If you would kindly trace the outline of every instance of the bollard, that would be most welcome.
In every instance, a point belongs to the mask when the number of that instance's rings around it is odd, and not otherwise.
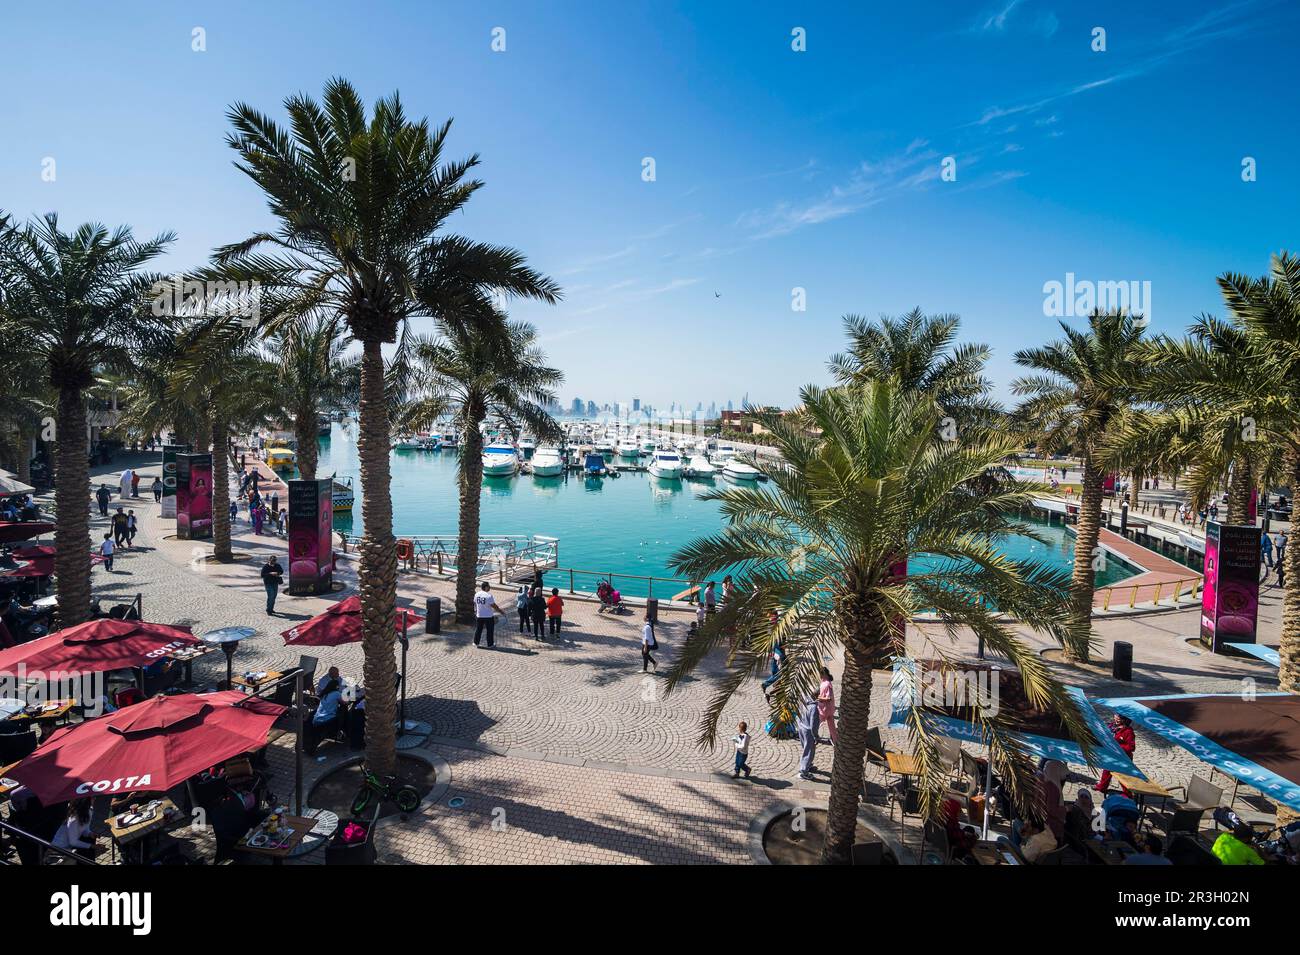
[[[1115,642],[1113,653],[1112,674],[1115,679],[1131,683],[1132,677],[1132,670],[1133,648],[1131,643],[1125,642]]]
[[[440,624],[441,618],[441,598],[436,596],[431,596],[426,599],[426,633],[441,633],[441,628]]]

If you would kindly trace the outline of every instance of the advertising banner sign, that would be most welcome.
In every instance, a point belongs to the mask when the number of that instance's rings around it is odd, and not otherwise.
[[[192,448],[187,444],[169,444],[163,445],[162,454],[162,479],[163,487],[160,513],[162,517],[171,518],[176,517],[176,492],[177,488],[176,471],[176,459],[178,454],[191,452]]]
[[[177,538],[184,540],[204,540],[212,538],[212,455],[208,453],[177,454],[176,500]]]
[[[1210,521],[1207,525],[1200,634],[1202,644],[1217,654],[1226,643],[1256,643],[1259,587],[1259,566],[1261,558],[1260,529],[1250,525],[1226,525]]]
[[[288,502],[287,509],[289,556],[289,593],[294,594],[320,594],[330,592],[332,585],[333,553],[332,548],[332,481],[328,478],[317,480],[289,480],[288,485]]]

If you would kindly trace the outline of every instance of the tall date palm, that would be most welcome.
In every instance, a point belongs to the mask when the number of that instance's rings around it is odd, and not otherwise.
[[[400,328],[412,316],[429,316],[449,326],[473,321],[488,312],[499,297],[522,296],[556,302],[559,287],[527,266],[521,252],[475,241],[444,231],[449,218],[461,210],[482,182],[469,178],[478,156],[450,162],[442,156],[451,121],[437,127],[408,118],[397,94],[378,100],[369,116],[357,91],[343,78],[327,82],[321,104],[303,94],[286,99],[287,129],[249,105],[235,104],[228,113],[233,129],[227,141],[237,154],[236,166],[263,190],[277,226],[217,251],[213,272],[226,280],[258,282],[262,326],[270,332],[317,314],[336,314],[362,349],[358,432],[364,536],[359,548],[365,685],[370,689],[366,758],[373,771],[391,773],[395,766],[395,663],[391,621],[395,610],[397,566],[390,482],[390,438],[382,345],[395,342]]]
[[[775,687],[779,712],[815,695],[822,659],[839,650],[844,660],[823,863],[847,862],[853,841],[866,751],[873,672],[910,655],[905,622],[925,609],[937,613],[949,633],[966,626],[1019,669],[1033,704],[1060,713],[1080,740],[1091,739],[1062,687],[1053,680],[1037,653],[1017,639],[1008,617],[1067,641],[1071,637],[1062,599],[1069,576],[1044,564],[1007,558],[996,546],[1004,535],[1033,532],[1017,519],[1039,489],[1006,476],[1000,462],[1017,447],[1007,435],[945,441],[937,433],[941,414],[929,393],[903,388],[897,377],[829,389],[804,388],[805,420],[760,413],[782,456],[782,464],[758,462],[772,488],[730,486],[707,495],[718,502],[726,524],[719,533],[694,540],[671,558],[674,569],[692,580],[702,580],[726,570],[735,577],[735,595],[684,647],[669,676],[669,692],[715,648],[729,644],[728,669],[701,726],[699,743],[712,747],[723,708],[736,689],[754,677],[777,641],[788,657]],[[980,712],[993,757],[1014,799],[1029,803],[1033,765],[1015,740],[1009,716],[988,710]],[[936,744],[917,706],[908,723],[922,766],[921,778],[929,810],[936,808],[943,774]]]
[[[128,370],[139,353],[170,332],[167,321],[147,315],[150,289],[156,278],[144,270],[175,238],[168,232],[146,241],[136,240],[128,226],[111,230],[100,224],[86,223],[69,232],[62,231],[56,214],[51,213],[20,226],[0,214],[0,284],[5,290],[0,317],[7,342],[16,342],[43,365],[48,386],[58,395],[55,416],[55,502],[57,514],[55,570],[61,623],[68,627],[88,620],[91,612],[88,439],[85,395],[100,371]]]

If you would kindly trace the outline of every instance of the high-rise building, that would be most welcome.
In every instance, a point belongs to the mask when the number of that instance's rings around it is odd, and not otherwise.
[[[587,417],[596,417],[598,413],[598,408],[595,402],[589,400],[586,404],[586,413]]]
[[[581,416],[583,413],[585,405],[581,398],[575,397],[572,402],[571,410],[573,415],[577,416]]]
[[[632,412],[639,412],[641,408],[640,398],[632,398]]]

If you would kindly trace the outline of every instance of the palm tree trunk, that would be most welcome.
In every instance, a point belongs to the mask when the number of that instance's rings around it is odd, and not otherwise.
[[[316,415],[314,411],[305,414],[301,408],[294,418],[294,428],[297,445],[296,461],[300,480],[315,480],[318,461],[318,437]]]
[[[1282,689],[1292,692],[1300,692],[1300,542],[1290,534],[1284,555],[1285,582],[1280,643],[1279,647],[1280,661],[1279,683]],[[1293,450],[1290,456],[1290,485],[1293,495],[1300,486],[1300,450]]]
[[[1131,475],[1130,479],[1129,498],[1130,511],[1135,514],[1140,502],[1139,491],[1142,478],[1141,472],[1135,471]]]
[[[1250,461],[1244,456],[1237,456],[1234,461],[1228,491],[1228,499],[1223,523],[1245,525],[1250,523],[1249,509],[1251,493],[1253,488],[1253,471]]]
[[[820,861],[824,864],[846,864],[850,862],[854,842],[866,751],[872,681],[872,667],[869,659],[860,651],[847,649],[838,702],[837,740],[833,752],[831,789],[828,807],[827,828]]]
[[[483,438],[478,426],[483,417],[472,406],[467,412],[460,460],[458,542],[457,548],[456,617],[460,623],[473,623],[475,614],[473,599],[477,574],[482,474],[482,458]]]
[[[20,424],[18,431],[17,460],[15,466],[15,472],[19,481],[30,485],[32,451],[31,446],[32,430]]]
[[[85,404],[80,389],[67,387],[60,390],[58,401],[55,456],[56,551],[54,564],[57,581],[58,612],[61,627],[73,626],[90,619],[91,597],[90,518],[89,513],[89,474]]]
[[[1089,651],[1087,641],[1091,631],[1091,618],[1095,585],[1094,558],[1097,552],[1103,495],[1104,474],[1093,462],[1091,454],[1085,454],[1080,493],[1080,510],[1076,530],[1075,552],[1070,590],[1070,620],[1076,635],[1075,643],[1065,646],[1068,657],[1086,662]]]
[[[212,504],[214,557],[217,561],[228,562],[233,560],[231,541],[229,474],[228,423],[222,419],[214,418],[212,426],[213,496]]]
[[[384,363],[379,339],[369,339],[363,343],[358,431],[364,533],[360,546],[359,587],[363,624],[364,684],[367,690],[366,763],[369,770],[382,775],[394,773],[396,766],[396,675],[394,625],[397,571],[396,543],[393,535],[390,462],[390,440],[384,377]]]

